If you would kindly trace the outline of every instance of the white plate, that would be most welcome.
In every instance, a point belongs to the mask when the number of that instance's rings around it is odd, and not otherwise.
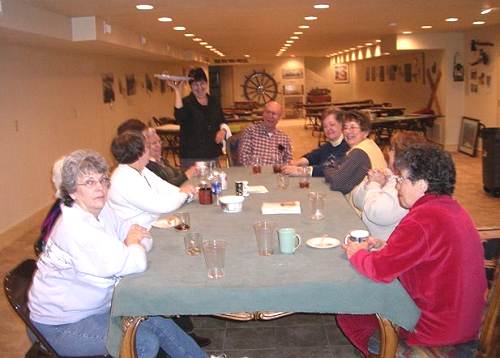
[[[340,241],[338,239],[329,237],[317,237],[307,240],[306,243],[307,245],[314,248],[323,249],[336,247],[340,245]]]
[[[161,80],[181,81],[188,81],[192,78],[191,77],[185,76],[179,76],[164,74],[156,74],[153,76]]]
[[[169,228],[173,227],[178,224],[178,218],[174,216],[170,216],[168,217],[159,219],[152,224],[153,227],[166,229]]]

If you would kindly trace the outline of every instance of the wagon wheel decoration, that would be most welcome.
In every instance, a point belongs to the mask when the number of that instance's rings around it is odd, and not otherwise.
[[[263,105],[270,101],[272,101],[276,99],[278,92],[278,87],[277,83],[272,76],[264,71],[261,72],[255,71],[250,75],[245,77],[245,81],[243,85],[244,94],[247,100],[256,102],[260,105]]]

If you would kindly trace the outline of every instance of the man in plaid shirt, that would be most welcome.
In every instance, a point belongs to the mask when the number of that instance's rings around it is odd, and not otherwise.
[[[280,104],[274,101],[266,103],[263,114],[263,122],[255,124],[245,129],[242,134],[239,144],[239,160],[244,165],[249,165],[256,164],[257,160],[263,165],[278,164],[288,164],[292,159],[292,150],[290,138],[284,133],[276,128],[282,114],[282,109]]]

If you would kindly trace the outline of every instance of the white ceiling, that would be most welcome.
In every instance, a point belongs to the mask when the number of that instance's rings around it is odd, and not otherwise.
[[[287,51],[286,55],[307,56],[322,56],[386,36],[408,30],[415,33],[456,31],[477,27],[471,23],[477,20],[486,20],[486,26],[500,23],[500,4],[499,0],[292,0],[102,0],[22,0],[28,4],[70,17],[97,16],[109,22],[182,49],[193,49],[205,55],[214,55],[210,52],[171,27],[181,25],[187,28],[187,32],[195,34],[224,53],[228,58],[240,58],[247,53],[254,59],[273,57],[295,30],[304,32]],[[155,5],[155,9],[150,11],[137,11],[135,5],[140,3]],[[488,15],[480,15],[480,10],[486,6],[499,8]],[[331,4],[330,10],[317,10],[312,7],[318,3]],[[174,20],[170,23],[159,23],[156,18],[166,15]],[[443,21],[448,17],[459,17],[459,22],[451,23]],[[316,21],[304,21],[306,15],[318,16]],[[296,27],[306,23],[312,27],[302,31]],[[431,30],[421,30],[420,25],[433,25]]]

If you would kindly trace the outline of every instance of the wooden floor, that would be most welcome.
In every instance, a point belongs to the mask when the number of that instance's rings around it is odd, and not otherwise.
[[[348,357],[357,356],[337,330],[331,316],[311,315],[297,315],[280,322],[268,323],[230,323],[210,318],[199,318],[194,321],[201,333],[212,336],[213,342],[211,346],[207,347],[209,352],[231,351],[231,357]],[[482,189],[482,166],[480,157],[473,158],[462,154],[453,154],[457,169],[457,185],[455,198],[467,209],[477,226],[500,226],[500,198],[489,197]],[[26,335],[24,326],[7,303],[4,295],[0,295],[0,313],[3,323],[0,329],[0,357],[23,357],[30,345]],[[33,223],[33,229],[19,239],[0,251],[0,272],[2,276],[25,258],[33,257],[33,244],[38,234],[39,223]],[[284,120],[280,122],[280,128],[292,137],[294,157],[298,157],[317,146],[317,137],[313,137],[310,130],[304,129],[302,120]],[[320,334],[319,339],[312,339],[302,343],[299,338],[309,334],[313,336]]]

